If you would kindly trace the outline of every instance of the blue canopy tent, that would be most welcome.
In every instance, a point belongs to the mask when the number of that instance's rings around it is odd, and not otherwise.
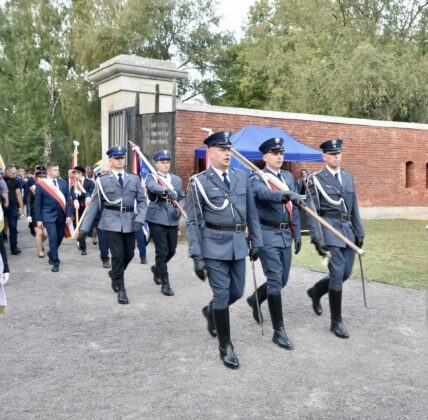
[[[247,125],[231,136],[232,146],[249,160],[262,160],[262,154],[259,150],[259,145],[269,138],[280,137],[284,139],[284,160],[291,162],[322,162],[322,151],[308,146],[293,138],[282,129],[277,127],[271,127]],[[195,149],[195,157],[198,159],[205,159],[205,147]]]

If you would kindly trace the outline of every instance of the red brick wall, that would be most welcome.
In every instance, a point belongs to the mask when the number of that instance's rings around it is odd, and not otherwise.
[[[353,173],[360,205],[366,207],[401,206],[409,207],[428,206],[427,170],[428,158],[428,131],[406,128],[396,128],[345,124],[326,122],[257,117],[241,115],[220,114],[177,110],[176,121],[176,170],[187,185],[188,174],[193,175],[195,166],[194,149],[201,146],[205,135],[200,127],[209,127],[216,131],[231,129],[234,133],[246,125],[276,126],[282,128],[295,138],[312,147],[317,147],[326,139],[339,138],[344,139],[342,167]],[[311,172],[321,168],[323,163],[291,163],[290,168],[296,178],[303,166]],[[406,188],[406,164],[410,160],[415,172],[411,175],[410,188]]]

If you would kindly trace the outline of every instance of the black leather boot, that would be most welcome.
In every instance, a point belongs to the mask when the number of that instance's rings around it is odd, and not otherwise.
[[[174,296],[174,293],[170,286],[169,281],[169,277],[168,273],[165,273],[160,275],[161,279],[161,291],[164,295],[169,296]]]
[[[108,273],[108,274],[111,279],[111,286],[114,292],[117,293],[119,291],[119,287],[113,275],[112,271],[111,269]]]
[[[292,350],[294,346],[290,339],[288,338],[284,328],[282,308],[282,302],[281,295],[282,294],[278,293],[273,295],[268,295],[268,302],[274,333],[272,341],[279,346],[288,350]]]
[[[118,303],[121,304],[128,304],[129,302],[126,292],[126,290],[125,288],[118,290]]]
[[[209,333],[212,337],[216,337],[217,333],[213,317],[212,308],[212,300],[207,306],[203,307],[202,312],[207,321],[207,328]]]
[[[153,274],[154,275],[153,280],[156,285],[161,285],[161,280],[160,276],[157,272],[156,270],[156,266],[154,265],[152,265],[151,268],[151,270]]]
[[[246,299],[248,304],[252,309],[253,317],[258,324],[260,324],[263,320],[263,315],[260,307],[260,318],[262,319],[259,319],[259,313],[258,311],[256,298],[254,293]],[[257,290],[257,295],[259,303],[260,306],[267,298],[267,283],[263,283]]]
[[[321,297],[327,293],[328,291],[329,279],[329,275],[318,282],[311,288],[307,290],[307,294],[312,300],[312,306],[315,313],[319,316],[322,314],[322,307],[320,301]]]
[[[220,358],[221,358],[225,366],[231,369],[239,369],[239,362],[230,339],[230,330],[229,311],[229,307],[219,310],[213,309],[213,315],[216,327],[219,343]]]
[[[337,337],[347,339],[345,338],[349,338],[349,334],[347,330],[342,321],[341,313],[342,291],[335,291],[329,288],[329,299],[331,315],[331,324],[330,331],[334,333]]]

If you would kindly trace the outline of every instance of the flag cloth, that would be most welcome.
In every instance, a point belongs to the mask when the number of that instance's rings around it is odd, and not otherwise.
[[[147,197],[146,187],[146,183],[145,183],[147,175],[151,172],[147,165],[138,154],[136,150],[133,150],[132,161],[132,173],[138,175],[140,179],[142,187],[145,193],[146,197]],[[150,236],[149,227],[146,221],[143,226],[143,231],[147,242]]]

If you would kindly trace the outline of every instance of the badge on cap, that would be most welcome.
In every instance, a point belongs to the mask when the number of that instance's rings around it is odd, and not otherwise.
[[[279,139],[281,138],[276,137],[275,139],[275,143],[278,144],[279,144],[281,140]]]

